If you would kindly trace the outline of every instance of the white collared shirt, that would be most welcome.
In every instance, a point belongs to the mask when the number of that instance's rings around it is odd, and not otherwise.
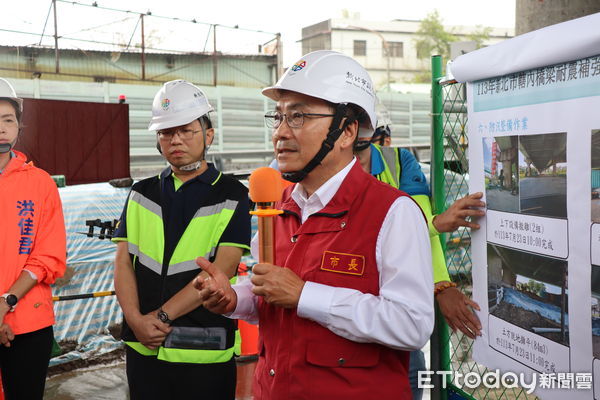
[[[358,342],[372,342],[403,350],[420,349],[427,341],[433,329],[434,319],[433,294],[433,282],[430,243],[427,226],[419,207],[409,197],[400,197],[390,207],[379,232],[376,245],[376,261],[379,274],[380,293],[377,297],[354,289],[335,287],[307,281],[300,296],[297,312],[299,317],[313,320],[340,336]],[[305,190],[297,184],[292,193],[292,198],[302,211],[302,224],[312,214],[324,208],[333,197],[356,161],[354,158],[346,167],[327,181],[307,199]],[[256,297],[251,291],[252,285],[249,279],[234,286],[238,298],[237,309],[229,316],[256,323],[258,319]],[[253,240],[253,255],[258,255],[255,236]]]
[[[310,197],[306,198],[306,192],[301,184],[295,186],[291,194],[292,199],[293,199],[302,211],[301,222],[304,223],[309,216],[320,211],[326,206],[336,193],[345,178],[357,160],[354,156],[351,162],[317,189]]]

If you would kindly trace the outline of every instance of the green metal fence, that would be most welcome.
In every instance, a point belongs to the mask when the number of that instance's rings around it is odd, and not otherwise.
[[[450,81],[445,81],[443,77],[441,56],[433,56],[432,61],[432,160],[431,175],[434,211],[439,214],[455,201],[468,193],[467,124],[466,85]],[[441,379],[433,380],[436,386],[431,395],[432,399],[519,399],[528,400],[537,398],[520,389],[488,389],[484,385],[473,389],[459,388],[455,379],[458,373],[464,375],[472,371],[482,376],[486,373],[487,368],[475,362],[472,358],[473,340],[460,332],[451,332],[439,311],[436,315],[436,327],[431,343],[431,360],[432,370],[452,371],[452,382],[446,390],[441,389],[440,384]],[[471,232],[465,228],[441,237],[451,278],[462,292],[471,297],[472,293]]]

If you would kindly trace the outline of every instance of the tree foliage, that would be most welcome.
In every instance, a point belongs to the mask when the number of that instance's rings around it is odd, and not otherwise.
[[[492,31],[492,27],[485,27],[481,25],[477,25],[476,30],[467,36],[468,40],[476,42],[477,49],[484,47],[484,43],[488,40]]]
[[[450,43],[459,40],[452,31],[447,31],[443,25],[442,20],[437,10],[435,10],[422,20],[418,32],[417,30],[418,39],[416,40],[417,56],[419,58],[427,58],[433,55],[441,55],[445,60],[449,59],[450,51]]]
[[[527,283],[517,283],[517,289],[526,292],[532,293],[540,297],[543,297],[546,291],[546,287],[544,283],[535,281],[535,280],[530,279]]]
[[[444,27],[443,22],[438,10],[434,10],[421,21],[415,42],[418,59],[426,59],[433,55],[440,55],[445,62],[450,59],[450,44],[459,40],[465,40],[461,38],[452,30],[448,30]],[[492,28],[478,25],[476,30],[465,36],[467,40],[475,41],[477,48],[481,48],[489,38]],[[431,75],[429,71],[425,71],[417,74],[414,78],[414,82],[422,83],[430,81]]]

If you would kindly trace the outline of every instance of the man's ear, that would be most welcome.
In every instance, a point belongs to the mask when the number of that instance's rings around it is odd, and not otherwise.
[[[212,143],[214,138],[214,128],[210,128],[206,130],[206,146],[208,147],[213,144]]]
[[[355,120],[350,124],[346,128],[342,133],[340,137],[340,144],[343,149],[348,147],[353,148],[355,142],[358,135],[359,126],[359,122]]]
[[[159,153],[162,155],[162,151],[159,143],[157,140],[156,145],[156,147]]]

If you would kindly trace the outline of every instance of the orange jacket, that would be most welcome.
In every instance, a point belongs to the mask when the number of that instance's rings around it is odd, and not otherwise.
[[[20,299],[14,312],[8,312],[3,321],[11,327],[15,334],[27,333],[47,327],[54,324],[54,316],[50,284],[65,273],[66,265],[66,235],[61,202],[56,185],[46,172],[28,163],[24,154],[15,151],[16,156],[11,159],[0,176],[0,294],[6,293],[25,268],[37,276],[38,282],[24,297]]]

